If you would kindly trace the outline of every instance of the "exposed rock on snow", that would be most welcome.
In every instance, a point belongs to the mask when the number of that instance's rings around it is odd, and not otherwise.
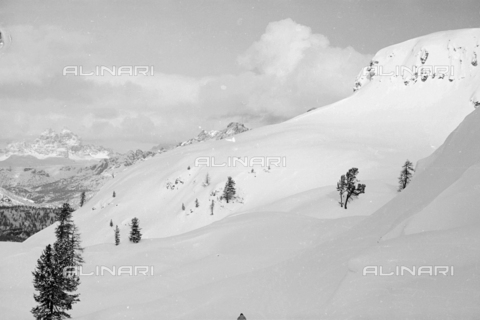
[[[423,81],[429,79],[446,79],[450,81],[461,80],[478,72],[474,70],[477,65],[477,55],[480,51],[479,44],[480,34],[477,28],[461,30],[440,32],[411,40],[382,49],[374,56],[370,65],[362,70],[355,81],[354,92],[372,81],[389,81],[402,83],[406,85],[416,83],[419,79]]]

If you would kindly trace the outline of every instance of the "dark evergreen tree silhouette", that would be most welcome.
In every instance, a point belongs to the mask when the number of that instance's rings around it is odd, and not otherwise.
[[[352,168],[346,173],[345,177],[345,181],[346,187],[345,186],[346,196],[344,206],[345,210],[347,207],[348,202],[359,196],[360,194],[365,193],[365,188],[366,188],[365,184],[357,184],[358,181],[356,176],[359,172],[357,168]]]
[[[120,243],[120,232],[117,224],[116,226],[115,231],[115,244],[117,247]]]
[[[115,197],[116,197],[116,194],[114,190],[112,196]]]
[[[183,202],[182,204],[182,210],[184,211],[185,210],[185,206]]]
[[[129,240],[134,243],[138,243],[141,239],[142,235],[140,231],[141,229],[139,226],[139,221],[136,217],[132,219],[131,230]]]
[[[111,219],[110,223],[110,227],[113,227],[113,221]]]
[[[61,210],[57,217],[58,222],[59,220],[59,224],[57,227],[55,231],[55,236],[56,234],[57,241],[62,241],[66,239],[70,236],[72,228],[73,221],[72,220],[72,214],[73,210],[68,203],[64,203]]]
[[[214,209],[214,200],[212,200],[210,206],[211,215],[213,215]]]
[[[70,294],[68,293],[74,291],[67,278],[63,275],[63,270],[58,267],[56,254],[50,245],[48,245],[37,262],[37,269],[32,273],[34,277],[34,287],[38,294],[34,294],[34,300],[39,304],[30,310],[37,320],[48,320],[53,319],[57,320],[69,318],[71,316],[64,311],[70,310],[73,303],[79,301],[78,294]]]
[[[71,316],[64,311],[71,309],[73,304],[79,301],[79,294],[74,294],[80,284],[80,280],[75,269],[83,263],[83,259],[81,255],[83,249],[80,245],[80,236],[77,228],[72,220],[72,214],[73,210],[66,202],[57,217],[59,223],[55,230],[56,240],[53,246],[48,245],[38,261],[37,270],[33,272],[34,280],[34,287],[38,294],[34,294],[34,298],[38,305],[31,310],[36,319],[65,319]]]
[[[247,320],[245,316],[244,316],[242,312],[239,317],[238,316],[237,320]]]
[[[199,202],[197,198],[195,201],[195,207],[199,207]]]
[[[340,197],[340,201],[339,203],[342,208],[343,206],[343,196],[346,192],[346,179],[345,175],[342,175],[339,181],[338,183],[337,181],[337,190],[339,193]]]
[[[222,198],[223,197],[226,201],[228,204],[229,202],[229,201],[234,199],[236,193],[235,186],[235,181],[231,178],[233,177],[228,177],[224,190]]]
[[[60,273],[63,273],[66,268],[71,268],[80,266],[84,262],[81,253],[84,251],[80,244],[80,235],[78,229],[72,220],[72,214],[73,210],[67,202],[63,206],[59,216],[59,224],[56,228],[55,232],[56,236],[56,241],[53,246],[55,266],[58,268]],[[70,292],[75,291],[80,283],[78,276],[74,275],[69,276],[64,276],[63,282],[65,291]],[[70,306],[73,303],[76,301],[71,301]]]
[[[80,266],[85,262],[82,256],[84,249],[81,245],[81,238],[79,230],[75,223],[72,223],[71,237],[71,241],[73,249],[73,266]]]
[[[402,170],[399,179],[399,186],[398,191],[400,192],[407,187],[407,186],[410,182],[413,176],[413,172],[415,171],[413,167],[413,163],[411,162],[407,159],[403,166],[402,165]]]
[[[83,191],[80,196],[80,207],[84,207],[83,206],[85,203],[86,198],[85,191]]]
[[[206,175],[204,184],[207,186],[210,185],[210,177],[208,173]]]

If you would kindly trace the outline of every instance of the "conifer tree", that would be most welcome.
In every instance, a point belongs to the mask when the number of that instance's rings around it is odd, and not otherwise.
[[[120,232],[117,224],[116,226],[115,231],[115,244],[117,247],[120,243]]]
[[[34,277],[34,287],[38,294],[34,294],[34,300],[39,304],[30,310],[37,320],[46,320],[53,319],[57,320],[71,318],[64,310],[70,310],[73,303],[79,301],[78,294],[68,294],[74,290],[63,275],[63,270],[58,267],[57,263],[56,254],[50,245],[48,245],[37,262],[37,269],[32,273]]]
[[[129,240],[134,243],[138,243],[141,239],[142,235],[140,232],[141,228],[139,228],[139,221],[136,217],[132,219],[131,230]]]
[[[70,273],[72,269],[78,267],[84,262],[81,253],[83,249],[80,245],[80,236],[77,228],[72,220],[72,215],[73,209],[66,202],[57,217],[59,223],[55,230],[56,240],[53,246],[48,245],[38,261],[37,270],[32,273],[34,277],[34,287],[38,294],[34,294],[34,299],[39,304],[31,310],[36,319],[65,319],[71,316],[64,311],[71,309],[73,304],[79,301],[79,294],[74,294],[80,284],[80,280],[76,272]]]
[[[199,202],[197,198],[195,201],[195,207],[199,207]]]
[[[68,203],[64,203],[61,210],[58,214],[57,217],[58,222],[59,220],[59,224],[57,227],[55,231],[57,241],[62,241],[68,238],[71,232],[72,226],[72,214],[73,210]]]
[[[80,199],[80,208],[81,206],[82,208],[85,203],[86,197],[85,192],[84,190],[81,194]]]
[[[213,215],[214,209],[214,200],[212,200],[211,203],[210,207],[211,215]]]
[[[357,168],[351,168],[347,173],[345,177],[346,189],[346,195],[344,208],[347,209],[347,205],[349,201],[353,200],[354,197],[359,197],[357,196],[365,192],[365,184],[360,184],[356,185],[358,181],[356,177],[359,172]]]
[[[114,190],[112,196],[115,197],[116,197],[116,194]]]
[[[399,179],[399,186],[398,191],[400,192],[407,187],[411,180],[414,172],[413,163],[411,162],[407,159],[403,166],[402,165],[402,170]]]
[[[73,223],[72,222],[71,243],[72,241],[73,253],[73,266],[80,266],[85,262],[82,256],[84,249],[81,245],[81,241],[80,234],[78,227]]]
[[[59,215],[59,224],[55,230],[56,237],[56,241],[53,246],[53,255],[55,266],[63,276],[63,289],[67,292],[71,292],[75,291],[80,283],[80,279],[75,274],[68,276],[63,273],[68,268],[73,268],[79,266],[84,262],[81,253],[84,251],[80,244],[80,235],[78,229],[72,220],[72,215],[73,209],[65,202]],[[70,309],[72,303],[77,302],[73,300],[69,304]]]
[[[342,175],[339,181],[338,183],[337,181],[337,190],[339,193],[340,197],[340,201],[339,203],[342,208],[343,206],[343,196],[346,191],[346,182],[345,175]]]
[[[113,221],[111,219],[110,223],[110,227],[113,227]]]
[[[222,198],[223,197],[226,201],[228,204],[229,202],[229,201],[234,199],[236,192],[235,187],[235,183],[232,177],[228,177],[224,190]]]
[[[182,210],[184,211],[185,210],[185,206],[183,202],[182,204]]]
[[[206,186],[210,185],[210,177],[208,173],[207,172],[205,179],[204,185]]]

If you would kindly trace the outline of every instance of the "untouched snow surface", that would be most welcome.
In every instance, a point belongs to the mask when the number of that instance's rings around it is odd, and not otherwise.
[[[471,98],[478,95],[480,67],[471,64],[463,69],[464,78],[421,80],[405,85],[403,81],[374,77],[349,98],[300,116],[281,124],[261,128],[238,135],[234,141],[213,141],[177,149],[160,155],[117,175],[74,216],[85,244],[85,273],[94,270],[95,266],[154,265],[152,276],[82,276],[81,300],[72,311],[73,319],[236,319],[241,312],[249,319],[473,319],[480,317],[480,221],[477,204],[480,173],[480,110],[475,110]],[[34,305],[31,273],[44,246],[54,240],[53,225],[20,244],[0,244],[0,308],[7,319],[30,319],[29,311]],[[429,58],[451,55],[459,47],[465,48],[465,57],[477,52],[480,29],[437,33],[382,50],[378,55],[394,51],[400,61],[409,61],[426,50]],[[287,166],[264,168],[258,166],[216,167],[195,167],[195,158],[212,156],[217,164],[235,157],[285,156]],[[350,167],[359,167],[359,179],[366,184],[366,192],[350,204],[348,210],[339,207],[335,184]],[[381,265],[385,274],[399,266],[454,266],[454,275],[421,275],[385,276],[363,275],[363,267]],[[419,163],[412,183],[401,193],[396,192],[397,179],[402,164],[407,158]],[[222,190],[229,175],[235,180],[239,199],[233,203],[220,202],[213,192]],[[138,244],[128,244],[128,224],[134,216],[139,217],[144,239]],[[121,229],[121,246],[115,247],[110,220]],[[207,172],[212,180],[206,187],[203,183]],[[215,203],[213,216],[208,206],[213,199]]]

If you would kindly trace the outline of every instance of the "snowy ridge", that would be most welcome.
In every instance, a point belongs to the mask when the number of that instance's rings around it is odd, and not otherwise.
[[[467,77],[471,77],[479,73],[478,60],[480,53],[480,31],[476,29],[464,29],[466,30],[445,31],[414,39],[382,49],[374,56],[370,64],[361,71],[355,82],[354,91],[361,89],[371,81],[387,81],[405,86],[412,85],[420,81],[424,82],[436,80],[455,81],[461,80]],[[475,98],[475,102],[480,101]]]
[[[175,147],[182,147],[190,145],[196,143],[203,142],[211,140],[219,140],[232,138],[235,135],[251,130],[243,125],[245,124],[235,122],[231,122],[225,129],[219,130],[203,130],[199,133],[197,137],[189,139],[185,141],[178,143]],[[152,148],[153,151],[160,152],[165,152],[174,148],[174,147],[166,148],[157,146]]]

